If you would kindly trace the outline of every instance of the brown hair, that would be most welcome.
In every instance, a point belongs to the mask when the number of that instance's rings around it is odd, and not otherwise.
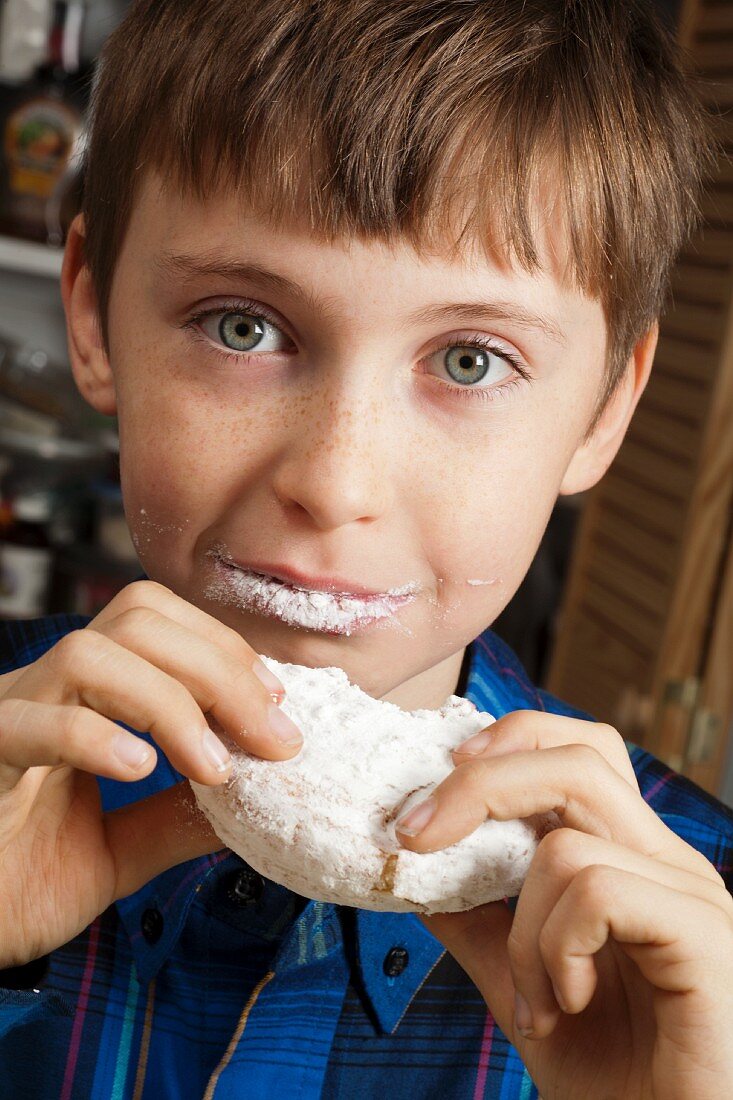
[[[606,381],[592,426],[624,370],[635,344],[663,310],[671,263],[697,222],[700,182],[714,157],[708,117],[672,39],[644,0],[265,0],[134,0],[123,22],[105,43],[92,95],[90,139],[84,169],[85,254],[96,290],[102,339],[109,349],[107,315],[114,270],[142,174],[154,168],[182,192],[203,198],[229,187],[275,220],[307,216],[313,231],[329,240],[345,234],[370,239],[407,238],[418,250],[449,239],[457,248],[464,238],[479,242],[489,254],[533,271],[539,266],[532,200],[552,180],[569,241],[568,276],[581,291],[601,301],[609,330]]]

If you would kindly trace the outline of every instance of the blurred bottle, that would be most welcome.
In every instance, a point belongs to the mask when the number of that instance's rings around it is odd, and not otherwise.
[[[45,59],[29,80],[19,85],[6,82],[0,86],[0,127],[2,131],[2,164],[0,174],[0,233],[61,246],[80,195],[79,164],[85,141],[84,115],[88,101],[92,65],[83,61],[81,49],[87,0],[53,0]]]
[[[31,79],[37,67],[43,63],[46,57],[53,5],[54,0],[0,0],[0,83],[21,84]]]
[[[54,559],[54,554],[49,535],[49,527],[52,515],[51,495],[45,491],[15,496],[9,506],[6,501],[0,509],[0,618],[35,618],[46,613]]]

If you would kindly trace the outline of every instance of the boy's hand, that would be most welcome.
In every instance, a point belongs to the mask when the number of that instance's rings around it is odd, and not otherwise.
[[[151,773],[157,753],[141,739],[114,724],[115,719],[152,735],[178,772],[210,786],[225,780],[229,767],[217,771],[216,754],[228,755],[203,716],[209,712],[227,734],[249,752],[271,760],[292,758],[301,745],[281,743],[269,723],[273,715],[294,733],[298,732],[274,702],[277,680],[269,687],[254,674],[255,661],[264,669],[254,650],[232,630],[155,582],[141,581],[125,587],[87,627],[67,635],[35,662],[0,678],[0,968],[23,964],[69,941],[117,898],[126,896],[171,866],[223,847],[201,814],[193,812],[193,796],[186,782],[114,812],[103,814],[95,774],[129,782]]]
[[[489,727],[489,744],[476,754],[455,753],[456,770],[434,791],[436,809],[428,824],[415,836],[400,835],[404,846],[416,852],[434,851],[459,841],[488,817],[504,821],[554,809],[565,826],[546,835],[539,843],[513,917],[505,902],[494,902],[466,912],[422,918],[430,931],[441,940],[478,987],[497,1022],[517,1048],[544,1100],[587,1100],[591,1097],[668,1100],[722,1100],[733,1095],[733,901],[713,864],[674,834],[642,799],[622,737],[611,727],[554,715],[518,710]],[[520,1033],[515,1015],[515,990],[524,997],[532,1014],[533,1038]]]

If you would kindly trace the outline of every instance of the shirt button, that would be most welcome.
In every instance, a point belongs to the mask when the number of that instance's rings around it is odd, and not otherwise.
[[[141,919],[141,927],[142,933],[146,941],[151,945],[156,944],[162,935],[164,924],[164,920],[160,911],[156,908],[148,908],[143,913]]]
[[[264,891],[264,881],[262,876],[246,865],[242,870],[235,872],[227,884],[226,893],[229,900],[236,905],[243,907],[258,901]]]
[[[396,977],[403,973],[409,962],[409,953],[405,948],[393,947],[387,954],[383,963],[383,969],[385,974],[389,977]]]

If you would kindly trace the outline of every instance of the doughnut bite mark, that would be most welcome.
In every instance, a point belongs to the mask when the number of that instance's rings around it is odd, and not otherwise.
[[[227,782],[214,788],[190,781],[198,804],[222,842],[264,876],[308,898],[381,911],[430,913],[459,911],[519,893],[540,837],[559,823],[554,814],[506,822],[489,820],[456,844],[432,853],[414,853],[400,846],[393,829],[396,818],[454,770],[451,750],[495,720],[467,700],[451,695],[439,710],[404,711],[392,703],[374,699],[349,682],[343,670],[334,667],[314,669],[260,657],[282,682],[287,693],[281,707],[303,731],[305,744],[295,759],[271,762],[250,755],[221,734],[234,760]]]

